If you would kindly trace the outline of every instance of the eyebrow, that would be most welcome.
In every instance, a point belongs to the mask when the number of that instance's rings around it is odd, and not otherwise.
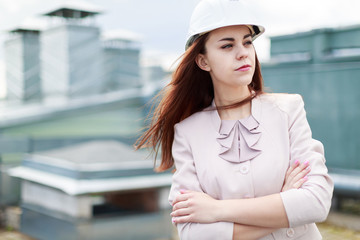
[[[235,39],[230,37],[231,38],[224,38],[219,40],[219,42],[222,41],[235,41]],[[253,35],[249,34],[245,34],[247,35],[244,35],[243,39],[245,39]]]

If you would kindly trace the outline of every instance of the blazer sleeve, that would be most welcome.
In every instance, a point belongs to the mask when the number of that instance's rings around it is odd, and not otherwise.
[[[295,98],[289,106],[288,116],[289,118],[289,128],[290,156],[291,164],[296,160],[302,162],[309,161],[309,163],[311,170],[308,175],[308,179],[300,189],[292,189],[281,193],[282,200],[286,211],[290,226],[290,227],[294,227],[305,224],[316,222],[320,222],[326,220],[328,214],[330,209],[333,190],[333,183],[330,177],[329,178],[327,167],[325,166],[324,149],[322,143],[312,138],[312,135],[310,127],[306,118],[306,113],[304,107],[304,103],[300,95],[293,95]]]
[[[194,191],[203,192],[196,173],[196,170],[190,146],[183,134],[183,130],[179,124],[175,124],[175,131],[174,140],[172,148],[172,152],[175,163],[176,170],[173,176],[169,199],[170,205],[178,194],[180,189],[192,190]],[[210,239],[225,240],[232,240],[233,232],[233,223],[227,222],[218,222],[209,224],[193,223],[177,224],[178,233],[181,240],[206,240]]]

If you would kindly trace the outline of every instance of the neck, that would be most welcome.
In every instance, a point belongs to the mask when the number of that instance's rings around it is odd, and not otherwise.
[[[216,106],[225,106],[240,102],[250,96],[252,94],[251,93],[246,85],[245,87],[240,87],[236,89],[232,88],[233,89],[229,89],[224,93],[215,90],[214,95],[214,99]],[[222,120],[236,120],[240,119],[245,118],[251,115],[251,102],[247,102],[247,103],[235,108],[225,109],[218,110],[219,115]]]

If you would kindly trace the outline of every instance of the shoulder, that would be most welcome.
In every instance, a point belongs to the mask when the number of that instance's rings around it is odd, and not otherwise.
[[[203,128],[208,125],[208,124],[211,120],[211,110],[203,110],[193,114],[185,119],[176,124],[175,123],[175,128],[184,130],[184,131],[188,130],[193,132],[199,129],[199,128]]]
[[[304,107],[304,104],[302,96],[298,94],[275,93],[266,93],[259,96],[259,98],[263,105],[269,105],[277,108],[281,111],[289,114],[297,109],[300,109]]]

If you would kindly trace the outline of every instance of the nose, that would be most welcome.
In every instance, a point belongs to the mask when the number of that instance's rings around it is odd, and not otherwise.
[[[249,50],[244,46],[243,45],[239,45],[238,47],[237,45],[236,52],[236,59],[238,60],[242,60],[247,58],[249,54]]]

